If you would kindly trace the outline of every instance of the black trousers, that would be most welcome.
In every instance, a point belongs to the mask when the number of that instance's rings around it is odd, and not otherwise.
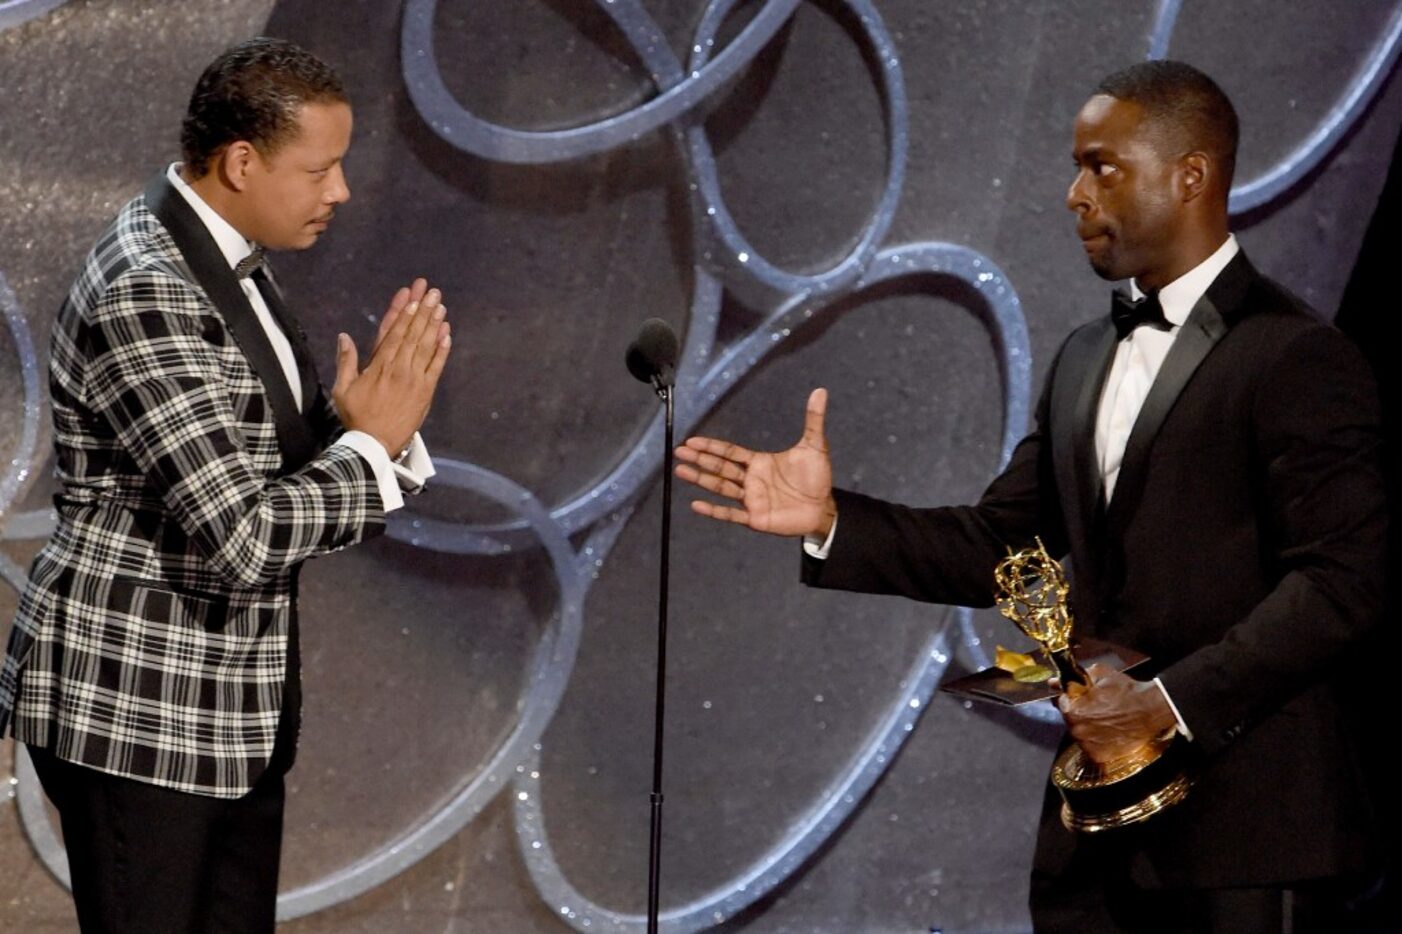
[[[45,748],[28,747],[42,786],[60,815],[80,927],[84,934],[195,934],[199,932],[270,934],[274,931],[284,800],[285,762],[274,762],[247,795],[236,799],[220,799],[185,793],[111,775],[59,759]]]
[[[1097,889],[1050,891],[1034,880],[1031,904],[1034,931],[1038,934],[1191,934],[1344,934],[1348,932],[1397,931],[1397,927],[1373,927],[1349,910],[1350,896],[1359,891],[1354,880],[1318,880],[1288,888],[1245,888],[1184,890],[1141,889],[1130,883],[1113,883]]]
[[[1202,889],[1163,888],[1141,884],[1132,870],[1131,839],[1137,827],[1107,832],[1102,839],[1080,840],[1068,837],[1053,871],[1044,866],[1033,869],[1029,901],[1035,934],[1349,934],[1380,931],[1398,932],[1396,927],[1374,927],[1379,921],[1367,918],[1367,899],[1376,880],[1369,874],[1300,881],[1287,886]]]
[[[285,798],[285,776],[295,761],[301,714],[300,638],[297,607],[298,569],[293,570],[286,679],[271,761],[252,789],[240,799],[226,799],[190,794],[115,776],[63,760],[44,748],[27,746],[44,791],[59,813],[79,923],[83,934],[271,934],[274,930]]]

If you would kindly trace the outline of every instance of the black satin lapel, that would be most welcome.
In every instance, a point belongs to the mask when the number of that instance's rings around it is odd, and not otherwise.
[[[1054,398],[1054,454],[1057,473],[1062,479],[1059,485],[1063,491],[1074,490],[1075,501],[1064,504],[1066,520],[1080,524],[1082,540],[1088,539],[1096,526],[1095,515],[1101,483],[1095,455],[1095,423],[1099,400],[1113,357],[1117,341],[1113,325],[1107,318],[1088,327],[1077,336],[1075,344],[1068,347],[1062,363],[1067,377],[1065,395],[1058,390],[1059,402]]]
[[[1120,530],[1140,498],[1153,442],[1177,400],[1199,367],[1239,314],[1244,296],[1255,272],[1240,252],[1194,307],[1163,363],[1131,430],[1107,515],[1107,523],[1112,536]]]
[[[309,426],[298,410],[277,355],[233,271],[205,226],[188,202],[176,191],[163,172],[149,183],[145,191],[145,203],[170,234],[195,278],[213,303],[263,386],[267,402],[272,411],[285,470],[295,470],[316,455],[316,442]]]

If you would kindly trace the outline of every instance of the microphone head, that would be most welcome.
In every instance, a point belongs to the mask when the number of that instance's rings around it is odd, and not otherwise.
[[[637,336],[627,349],[625,363],[630,373],[639,381],[660,386],[670,386],[674,384],[679,345],[677,335],[667,323],[659,318],[649,318],[643,324]]]

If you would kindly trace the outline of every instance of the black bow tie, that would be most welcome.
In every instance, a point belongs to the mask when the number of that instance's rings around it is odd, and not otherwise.
[[[1116,289],[1112,294],[1111,318],[1117,332],[1118,339],[1123,339],[1128,336],[1139,326],[1147,326],[1164,331],[1170,331],[1173,326],[1165,316],[1156,291],[1148,293],[1142,298],[1136,301],[1123,292]]]
[[[264,265],[266,250],[260,246],[255,246],[250,253],[236,264],[234,271],[239,279],[247,278]]]

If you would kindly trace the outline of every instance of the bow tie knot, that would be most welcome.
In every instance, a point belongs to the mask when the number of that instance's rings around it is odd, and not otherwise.
[[[255,246],[250,253],[236,264],[234,270],[239,279],[246,279],[263,266],[266,254],[266,249],[260,246]]]
[[[1123,339],[1131,334],[1137,327],[1147,326],[1164,331],[1170,331],[1173,327],[1164,314],[1157,291],[1148,293],[1138,300],[1132,299],[1122,291],[1117,290],[1112,293],[1111,319],[1116,329],[1118,339]]]

